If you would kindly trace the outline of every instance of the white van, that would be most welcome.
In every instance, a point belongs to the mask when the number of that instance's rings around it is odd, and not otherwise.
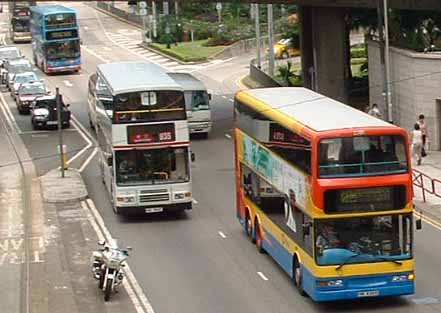
[[[201,133],[207,138],[211,130],[212,125],[210,105],[211,96],[202,82],[191,74],[187,73],[168,73],[184,90],[185,99],[187,115],[187,119],[189,124],[189,130],[190,134]]]

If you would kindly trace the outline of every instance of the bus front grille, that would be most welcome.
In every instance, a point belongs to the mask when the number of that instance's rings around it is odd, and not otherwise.
[[[169,201],[170,197],[168,192],[166,191],[168,190],[150,190],[146,191],[140,191],[139,200],[140,203],[158,202]]]

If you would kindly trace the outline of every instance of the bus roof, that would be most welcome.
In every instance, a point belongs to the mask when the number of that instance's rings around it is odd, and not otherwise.
[[[155,64],[148,62],[117,62],[115,63],[101,64],[97,66],[97,71],[107,83],[113,96],[114,95],[124,93],[145,91],[154,90],[182,90],[182,87],[173,80],[162,68]]]
[[[189,73],[175,72],[168,73],[168,75],[172,77],[179,85],[181,85],[184,90],[193,91],[206,90],[206,88],[204,84],[198,79],[191,74]]]
[[[75,13],[77,12],[73,9],[60,5],[40,5],[36,6],[31,6],[31,11],[38,13],[42,15],[52,14],[61,13]]]
[[[293,124],[298,123],[308,128],[313,131],[318,132],[349,128],[372,127],[398,127],[381,120],[354,108],[305,88],[299,87],[283,87],[281,88],[265,88],[239,91],[235,97],[239,100],[247,99],[245,104],[254,108],[260,109],[262,114],[269,117],[289,129],[293,128]],[[250,99],[246,96],[251,96],[254,101],[250,106]]]

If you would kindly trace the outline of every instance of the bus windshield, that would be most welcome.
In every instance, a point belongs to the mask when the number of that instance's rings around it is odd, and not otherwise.
[[[46,29],[50,29],[65,28],[74,27],[76,26],[75,15],[74,13],[57,13],[59,14],[55,14],[47,15],[45,18],[45,25]]]
[[[12,19],[12,28],[14,32],[29,32],[30,30],[30,19],[21,19],[16,18]]]
[[[115,164],[116,168],[117,184],[123,186],[161,184],[187,182],[189,181],[189,173],[188,148],[166,148],[164,149],[134,150],[115,151]]]
[[[186,110],[189,111],[195,111],[208,110],[210,109],[209,104],[209,97],[207,92],[205,91],[186,91],[184,95],[185,96]]]
[[[316,260],[318,265],[341,265],[355,263],[378,262],[391,261],[391,262],[408,259],[412,257],[412,214],[394,215],[389,215],[336,219],[317,220],[315,223],[315,238]]]
[[[47,59],[50,60],[70,58],[75,58],[80,56],[80,47],[78,39],[73,41],[48,43],[45,45],[46,49]]]
[[[140,122],[157,121],[178,120],[182,120],[186,119],[185,104],[183,92],[179,91],[162,91],[151,91],[128,93],[120,94],[114,97],[114,109],[115,123],[125,123]]]
[[[378,175],[405,173],[408,171],[408,165],[405,140],[402,136],[394,135],[386,135],[382,136],[370,136],[348,137],[324,139],[320,141],[318,154],[319,156],[319,177],[323,178],[334,177],[348,177]]]

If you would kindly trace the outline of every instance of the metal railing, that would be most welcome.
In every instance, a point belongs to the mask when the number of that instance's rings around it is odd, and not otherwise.
[[[414,169],[413,172],[413,185],[416,187],[421,189],[422,193],[423,202],[426,202],[426,194],[432,195],[441,198],[441,180],[436,179],[429,176],[425,174],[420,171]]]

